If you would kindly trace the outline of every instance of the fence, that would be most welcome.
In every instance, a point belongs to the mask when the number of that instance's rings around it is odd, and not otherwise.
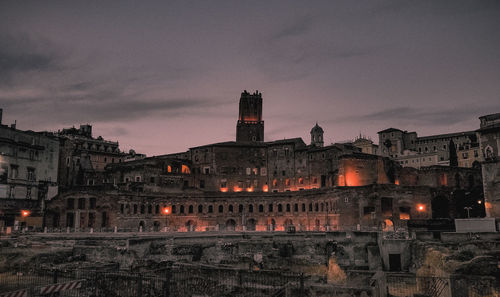
[[[453,275],[449,277],[427,277],[404,274],[391,274],[386,277],[387,285],[387,290],[388,296],[400,297],[415,296],[440,297],[500,297],[500,280],[494,277],[486,276],[458,275]]]
[[[0,274],[0,297],[5,292],[12,292],[22,290],[27,290],[28,294],[18,296],[51,296],[42,293],[49,285],[54,285],[51,290],[59,289],[58,296],[91,297],[145,297],[222,296],[248,297],[255,296],[307,296],[304,289],[304,277],[300,274],[281,273],[274,271],[249,271],[208,267],[182,266],[176,266],[145,273],[79,270],[73,271],[41,271],[11,274],[6,273]]]

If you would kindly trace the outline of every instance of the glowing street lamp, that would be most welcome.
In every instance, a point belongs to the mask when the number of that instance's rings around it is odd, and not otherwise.
[[[425,205],[421,204],[420,204],[418,205],[417,206],[417,210],[420,212],[425,211]]]
[[[21,212],[21,216],[24,217],[28,217],[30,215],[30,211],[28,210],[22,210]]]
[[[165,232],[167,231],[168,221],[168,216],[170,213],[170,208],[168,207],[164,207],[162,210],[163,215],[165,215]]]

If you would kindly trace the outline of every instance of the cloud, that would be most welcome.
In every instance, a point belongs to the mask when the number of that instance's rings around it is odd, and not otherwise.
[[[23,73],[37,71],[37,72],[50,71],[57,69],[59,66],[60,54],[55,49],[52,44],[45,40],[35,40],[24,34],[14,35],[7,34],[0,34],[0,82],[9,82],[15,75]]]
[[[488,114],[498,109],[498,106],[475,106],[466,105],[462,106],[459,106],[448,109],[434,108],[424,108],[402,107],[391,108],[362,115],[353,115],[341,117],[329,122],[357,122],[391,122],[395,125],[405,125],[442,126],[453,125],[473,118],[477,119],[478,116]]]

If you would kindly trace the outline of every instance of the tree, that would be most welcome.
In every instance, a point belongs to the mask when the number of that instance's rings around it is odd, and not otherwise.
[[[452,139],[451,138],[449,145],[449,153],[450,167],[458,167],[458,159],[457,154],[456,147]]]

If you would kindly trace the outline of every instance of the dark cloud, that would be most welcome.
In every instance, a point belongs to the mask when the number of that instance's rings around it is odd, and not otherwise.
[[[20,35],[0,34],[0,82],[8,82],[17,74],[34,71],[38,72],[51,71],[58,68],[60,56],[47,41],[34,40],[26,35]]]

